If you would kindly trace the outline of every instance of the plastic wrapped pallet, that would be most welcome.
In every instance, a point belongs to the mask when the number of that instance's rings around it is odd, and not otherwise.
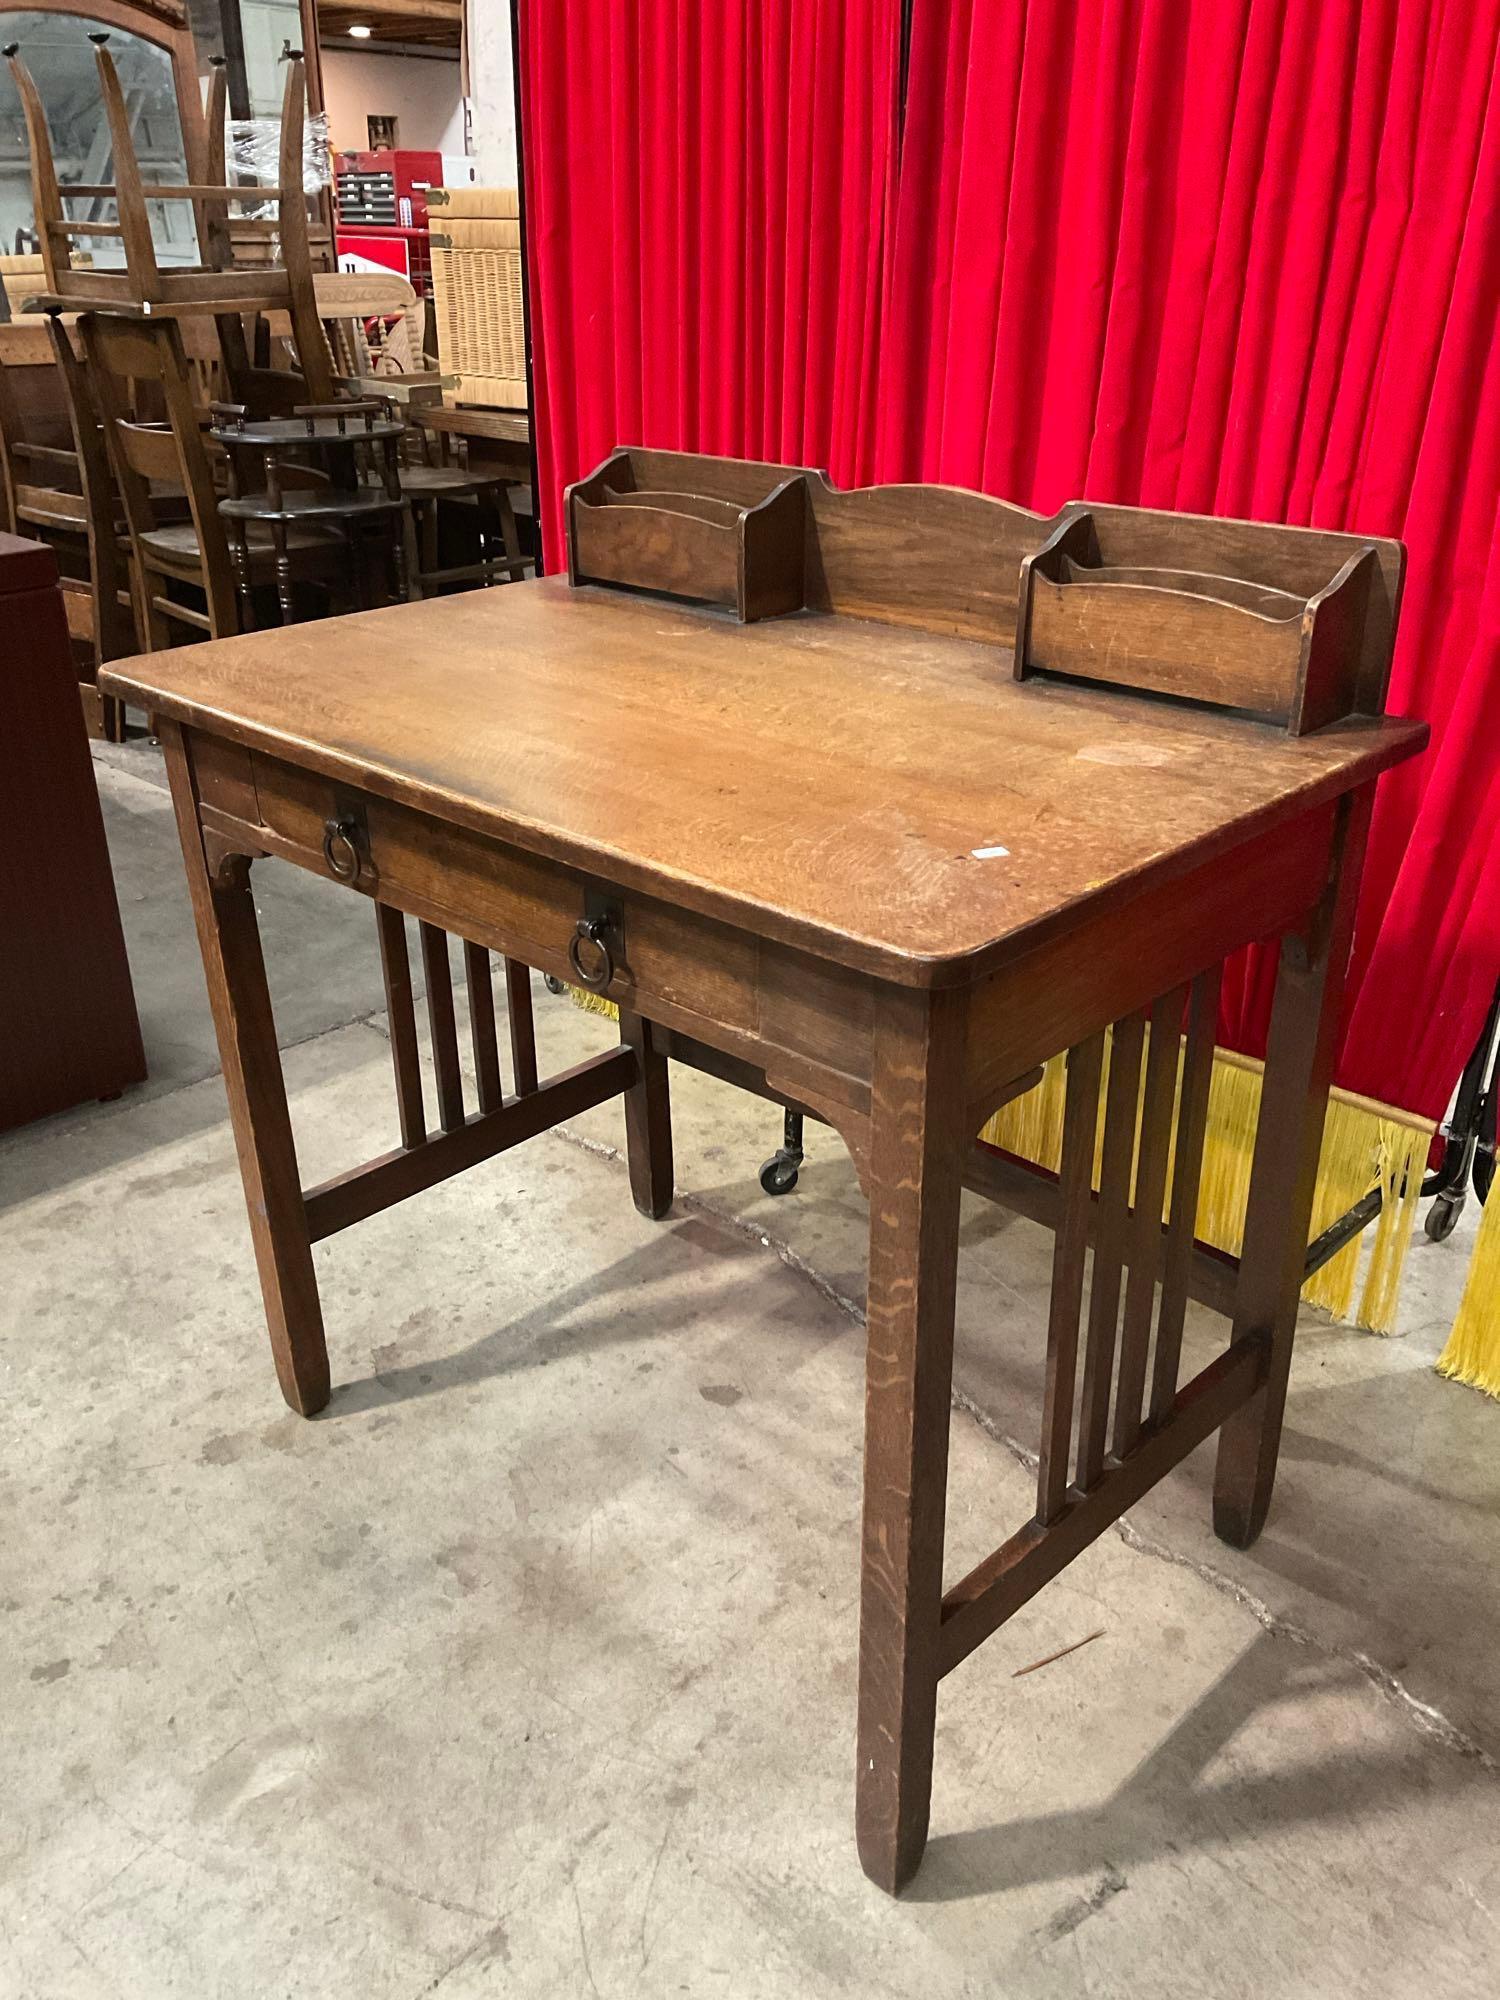
[[[459,187],[432,189],[428,196],[433,289],[440,367],[459,379],[453,396],[465,403],[517,409],[526,407],[525,329],[522,284],[522,254],[518,195],[515,189]]]

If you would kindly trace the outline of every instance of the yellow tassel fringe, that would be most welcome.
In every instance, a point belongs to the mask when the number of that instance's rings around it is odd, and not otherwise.
[[[1500,1399],[1500,1194],[1493,1190],[1485,1207],[1455,1325],[1436,1365],[1439,1373]]]
[[[568,987],[569,997],[580,1010],[597,1014],[613,1019],[618,1019],[618,1009],[615,1003],[602,996],[578,987]]]
[[[1336,1089],[1329,1098],[1310,1234],[1314,1238],[1380,1182],[1385,1198],[1379,1219],[1313,1276],[1302,1296],[1335,1317],[1383,1335],[1394,1332],[1400,1283],[1417,1213],[1420,1186],[1434,1127],[1429,1121]],[[1196,1230],[1199,1239],[1239,1255],[1261,1093],[1262,1064],[1230,1050],[1215,1051]],[[1002,1149],[1055,1172],[1059,1169],[1065,1099],[1065,1057],[1050,1060],[1038,1085],[1000,1110],[980,1136]],[[1460,1373],[1459,1364],[1444,1371],[1500,1392],[1500,1233],[1488,1221],[1479,1246],[1489,1243],[1489,1266],[1477,1251],[1459,1321],[1444,1357],[1457,1356],[1462,1329],[1473,1322],[1462,1365],[1479,1373]],[[614,1003],[592,993],[570,988],[574,1002],[586,1011],[616,1016]],[[1097,1186],[1104,1120],[1101,1114],[1096,1135],[1095,1182]],[[1108,1079],[1108,1046],[1101,1084],[1101,1108]]]
[[[1420,1185],[1433,1128],[1431,1124],[1352,1094],[1334,1091],[1329,1102],[1310,1235],[1317,1236],[1379,1182],[1385,1197],[1379,1220],[1315,1274],[1304,1289],[1304,1297],[1336,1317],[1383,1334],[1394,1331],[1401,1276],[1417,1212]],[[1261,1091],[1262,1064],[1229,1051],[1215,1053],[1196,1228],[1198,1238],[1236,1255],[1240,1249]],[[1047,1063],[1042,1082],[1002,1109],[980,1135],[994,1145],[1056,1172],[1060,1162],[1065,1094],[1064,1057]],[[1096,1141],[1096,1186],[1104,1120],[1101,1115]],[[1107,1087],[1107,1059],[1100,1097]]]

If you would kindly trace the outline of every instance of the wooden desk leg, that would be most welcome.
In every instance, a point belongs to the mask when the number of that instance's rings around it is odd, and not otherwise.
[[[329,1401],[330,1377],[317,1283],[246,857],[236,857],[216,874],[210,874],[201,837],[194,786],[178,726],[162,723],[161,730],[233,1126],[277,1376],[287,1404],[301,1415],[311,1416]]]
[[[893,1895],[912,1877],[924,1849],[928,1828],[937,1684],[960,1192],[963,1160],[972,1136],[963,1130],[962,1012],[950,996],[897,993],[888,996],[877,1019],[872,1099],[865,1465],[860,1626],[856,1826],[860,1858],[867,1876]]]
[[[657,1220],[670,1208],[675,1190],[667,1059],[656,1046],[651,1023],[620,1009],[621,1042],[635,1049],[641,1070],[640,1081],[624,1093],[627,1158],[633,1202],[640,1213]]]
[[[1343,801],[1327,890],[1305,931],[1283,937],[1270,1027],[1231,1339],[1260,1336],[1270,1349],[1266,1377],[1258,1392],[1223,1424],[1219,1440],[1213,1505],[1214,1531],[1225,1541],[1242,1549],[1254,1542],[1265,1522],[1275,1475],[1322,1136],[1340,1024],[1341,1004],[1372,797],[1369,788]]]

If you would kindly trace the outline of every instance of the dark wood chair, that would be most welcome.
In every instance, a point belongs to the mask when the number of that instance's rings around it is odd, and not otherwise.
[[[85,718],[91,732],[114,742],[123,737],[124,714],[116,700],[98,693],[98,667],[136,650],[127,565],[118,547],[119,511],[98,420],[70,331],[53,319],[0,326],[0,526],[46,543],[56,557]]]
[[[182,627],[217,638],[242,630],[235,576],[180,327],[171,319],[121,320],[100,312],[81,316],[79,329],[92,392],[98,403],[113,474],[120,494],[133,565],[136,631],[141,650],[157,650],[182,642]],[[317,582],[333,589],[346,571],[343,540],[324,524],[289,525],[285,535],[288,583]],[[281,553],[267,525],[248,530],[246,557],[250,587],[279,587]]]
[[[522,551],[511,490],[513,481],[505,471],[461,461],[456,441],[445,432],[414,426],[409,434],[416,442],[417,454],[401,467],[401,488],[412,503],[418,527],[419,581],[423,595],[445,585],[520,581],[535,565]],[[474,560],[443,564],[443,532],[445,512],[462,533],[466,530],[478,551]]]
[[[339,532],[347,550],[346,592],[360,609],[370,602],[368,583],[374,569],[385,568],[392,598],[403,601],[410,596],[414,565],[411,506],[401,489],[396,448],[400,430],[374,401],[300,407],[290,419],[247,426],[243,408],[217,406],[215,436],[228,458],[230,493],[218,505],[229,532],[242,615],[247,624],[255,624],[252,534],[269,533],[275,554],[276,581],[282,623],[295,622],[295,611],[290,541],[295,532],[315,527]]]

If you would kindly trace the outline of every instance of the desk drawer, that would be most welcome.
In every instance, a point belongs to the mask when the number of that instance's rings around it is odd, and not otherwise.
[[[760,1032],[761,943],[750,934],[638,893],[620,890],[575,869],[255,753],[251,760],[259,820],[301,864],[575,984],[580,982],[568,952],[580,921],[606,903],[614,976],[597,990],[632,1009],[689,1015],[750,1035]],[[600,965],[598,952],[581,944],[582,963],[588,972]],[[839,1024],[818,1039],[845,1043],[846,1029]],[[343,823],[352,830],[324,847],[328,830]],[[833,1050],[809,1050],[827,1060]]]
[[[873,1044],[874,982],[864,974],[546,858],[199,731],[191,734],[193,770],[207,829],[232,848],[274,853],[419,918],[572,983],[582,983],[568,956],[581,921],[607,906],[613,975],[595,988],[606,997],[682,1032],[768,1064],[790,1094],[832,1105],[866,1107]],[[580,945],[584,970],[602,969],[597,952]]]

